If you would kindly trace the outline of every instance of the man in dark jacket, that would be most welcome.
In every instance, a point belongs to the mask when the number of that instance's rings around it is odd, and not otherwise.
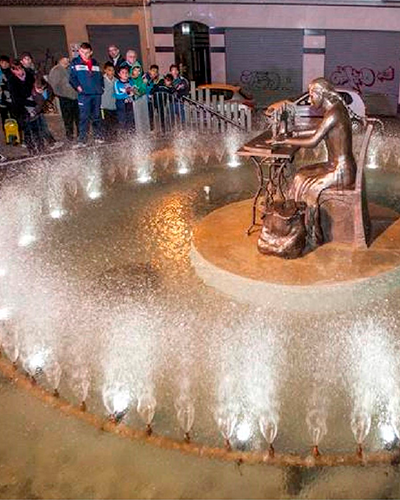
[[[17,60],[12,62],[11,67],[11,74],[8,83],[11,100],[11,116],[16,119],[19,125],[20,131],[24,130],[27,116],[26,102],[31,96],[35,78],[33,72],[26,72],[21,62]]]
[[[10,117],[11,102],[11,98],[9,90],[9,79],[11,74],[10,65],[10,58],[3,54],[0,58],[0,113],[2,125],[3,129],[4,129],[5,120]]]
[[[108,47],[108,49],[109,61],[112,63],[116,71],[118,71],[118,69],[125,61],[125,60],[120,53],[120,49],[115,45],[113,44]]]
[[[93,51],[90,43],[82,43],[79,49],[79,56],[73,59],[70,69],[70,84],[78,93],[79,117],[79,132],[78,147],[86,143],[89,124],[91,120],[96,143],[101,143],[105,142],[101,138],[101,97],[103,93],[104,85],[103,76],[99,65],[96,60],[92,58]]]
[[[35,65],[33,59],[33,58],[30,52],[24,52],[20,55],[19,59],[22,65],[27,73],[31,71],[34,76],[36,73]]]

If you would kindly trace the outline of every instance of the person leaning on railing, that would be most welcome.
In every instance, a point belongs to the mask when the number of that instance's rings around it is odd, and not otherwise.
[[[177,65],[174,64],[170,66],[170,72],[173,78],[173,86],[175,90],[176,96],[179,100],[176,101],[174,105],[174,111],[178,118],[183,123],[185,120],[185,115],[184,106],[182,98],[188,96],[190,92],[190,85],[188,80],[180,74],[179,70]]]
[[[159,66],[155,64],[152,64],[147,72],[143,76],[143,81],[146,86],[146,92],[148,100],[148,108],[150,124],[150,127],[153,131],[154,127],[154,96],[155,90],[157,86],[164,85],[164,77],[159,72]]]
[[[173,125],[175,112],[174,106],[175,100],[176,90],[173,85],[173,76],[169,73],[165,75],[165,76],[162,82],[155,86],[153,92],[153,101],[154,109],[157,111],[162,132],[166,132],[166,126]]]
[[[141,69],[138,65],[132,68],[132,72],[131,76],[133,84],[133,98],[135,118],[135,122],[136,130],[142,132],[148,132],[150,129],[149,115],[147,94],[146,89],[146,85],[141,75]]]

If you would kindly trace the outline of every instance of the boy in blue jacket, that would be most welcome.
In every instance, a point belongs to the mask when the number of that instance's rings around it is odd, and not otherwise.
[[[117,115],[120,128],[123,131],[133,130],[135,125],[133,105],[134,95],[135,90],[134,87],[134,83],[132,79],[129,75],[129,68],[125,63],[117,69],[117,79],[114,84],[114,96],[116,100]]]
[[[70,84],[78,93],[79,117],[79,130],[78,147],[86,143],[89,123],[91,120],[96,144],[105,142],[101,138],[101,99],[104,88],[103,76],[99,65],[96,60],[92,58],[93,51],[90,43],[81,43],[79,50],[79,56],[72,60],[70,68]]]

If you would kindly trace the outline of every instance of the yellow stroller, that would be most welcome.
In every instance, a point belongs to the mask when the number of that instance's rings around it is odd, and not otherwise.
[[[4,124],[5,136],[6,144],[10,144],[15,145],[20,143],[21,142],[17,121],[14,119],[6,119]]]

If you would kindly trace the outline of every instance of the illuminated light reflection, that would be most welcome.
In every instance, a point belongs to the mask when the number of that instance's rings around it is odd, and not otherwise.
[[[88,197],[93,200],[97,199],[101,197],[101,192],[99,191],[93,190],[88,192]]]
[[[11,310],[7,307],[2,307],[4,308],[0,308],[0,321],[4,321],[8,320],[11,316]]]
[[[43,368],[44,364],[45,364],[46,354],[44,351],[38,351],[28,359],[28,363],[32,370],[32,371],[36,371]]]
[[[178,194],[177,193],[165,200],[155,214],[155,220],[161,219],[166,222],[160,226],[159,239],[159,249],[165,257],[176,262],[186,259],[191,245],[189,234],[190,229],[188,223],[188,217],[191,214],[187,212],[186,200]]]
[[[184,164],[182,165],[178,168],[178,173],[182,175],[187,174],[189,172],[189,168],[185,165]]]
[[[18,246],[22,247],[26,247],[30,245],[36,241],[36,237],[31,233],[26,233],[21,235],[18,241]]]
[[[232,155],[229,160],[228,162],[228,166],[231,168],[236,168],[240,166],[241,164],[236,155]]]
[[[182,34],[187,35],[191,34],[190,33],[190,25],[186,23],[184,23],[181,28]]]
[[[251,435],[251,429],[250,425],[246,422],[244,421],[239,424],[237,428],[236,435],[236,436],[238,440],[243,442],[248,441]]]
[[[370,159],[366,166],[369,169],[378,169],[379,167],[377,160],[377,154],[375,149],[371,154]]]
[[[130,398],[128,393],[126,392],[119,392],[114,395],[113,400],[113,412],[118,414],[123,413],[125,413],[129,406],[130,402]]]
[[[86,186],[86,190],[88,197],[92,200],[94,200],[100,198],[102,193],[101,192],[101,187],[102,183],[100,175],[96,172],[93,172],[88,175],[87,185]]]
[[[131,402],[131,398],[129,390],[121,387],[122,386],[113,386],[115,387],[110,387],[103,390],[103,402],[106,409],[109,415],[117,417],[117,419],[122,418],[127,412],[129,408]]]
[[[138,176],[137,181],[140,183],[147,183],[151,181],[152,179],[150,175],[146,173],[143,173]]]
[[[66,213],[66,211],[60,208],[55,208],[50,211],[50,217],[54,219],[59,219],[63,217]]]
[[[44,367],[46,363],[47,357],[49,353],[48,350],[42,349],[37,351],[33,354],[27,357],[26,358],[22,357],[23,361],[22,363],[23,367],[26,371],[28,373],[33,377],[34,377],[38,374],[42,373]]]
[[[389,423],[385,423],[380,426],[379,430],[381,438],[382,438],[385,443],[392,443],[396,438],[396,434],[392,425],[388,424]]]
[[[6,268],[4,267],[0,267],[0,277],[2,277],[6,276],[7,272]]]

